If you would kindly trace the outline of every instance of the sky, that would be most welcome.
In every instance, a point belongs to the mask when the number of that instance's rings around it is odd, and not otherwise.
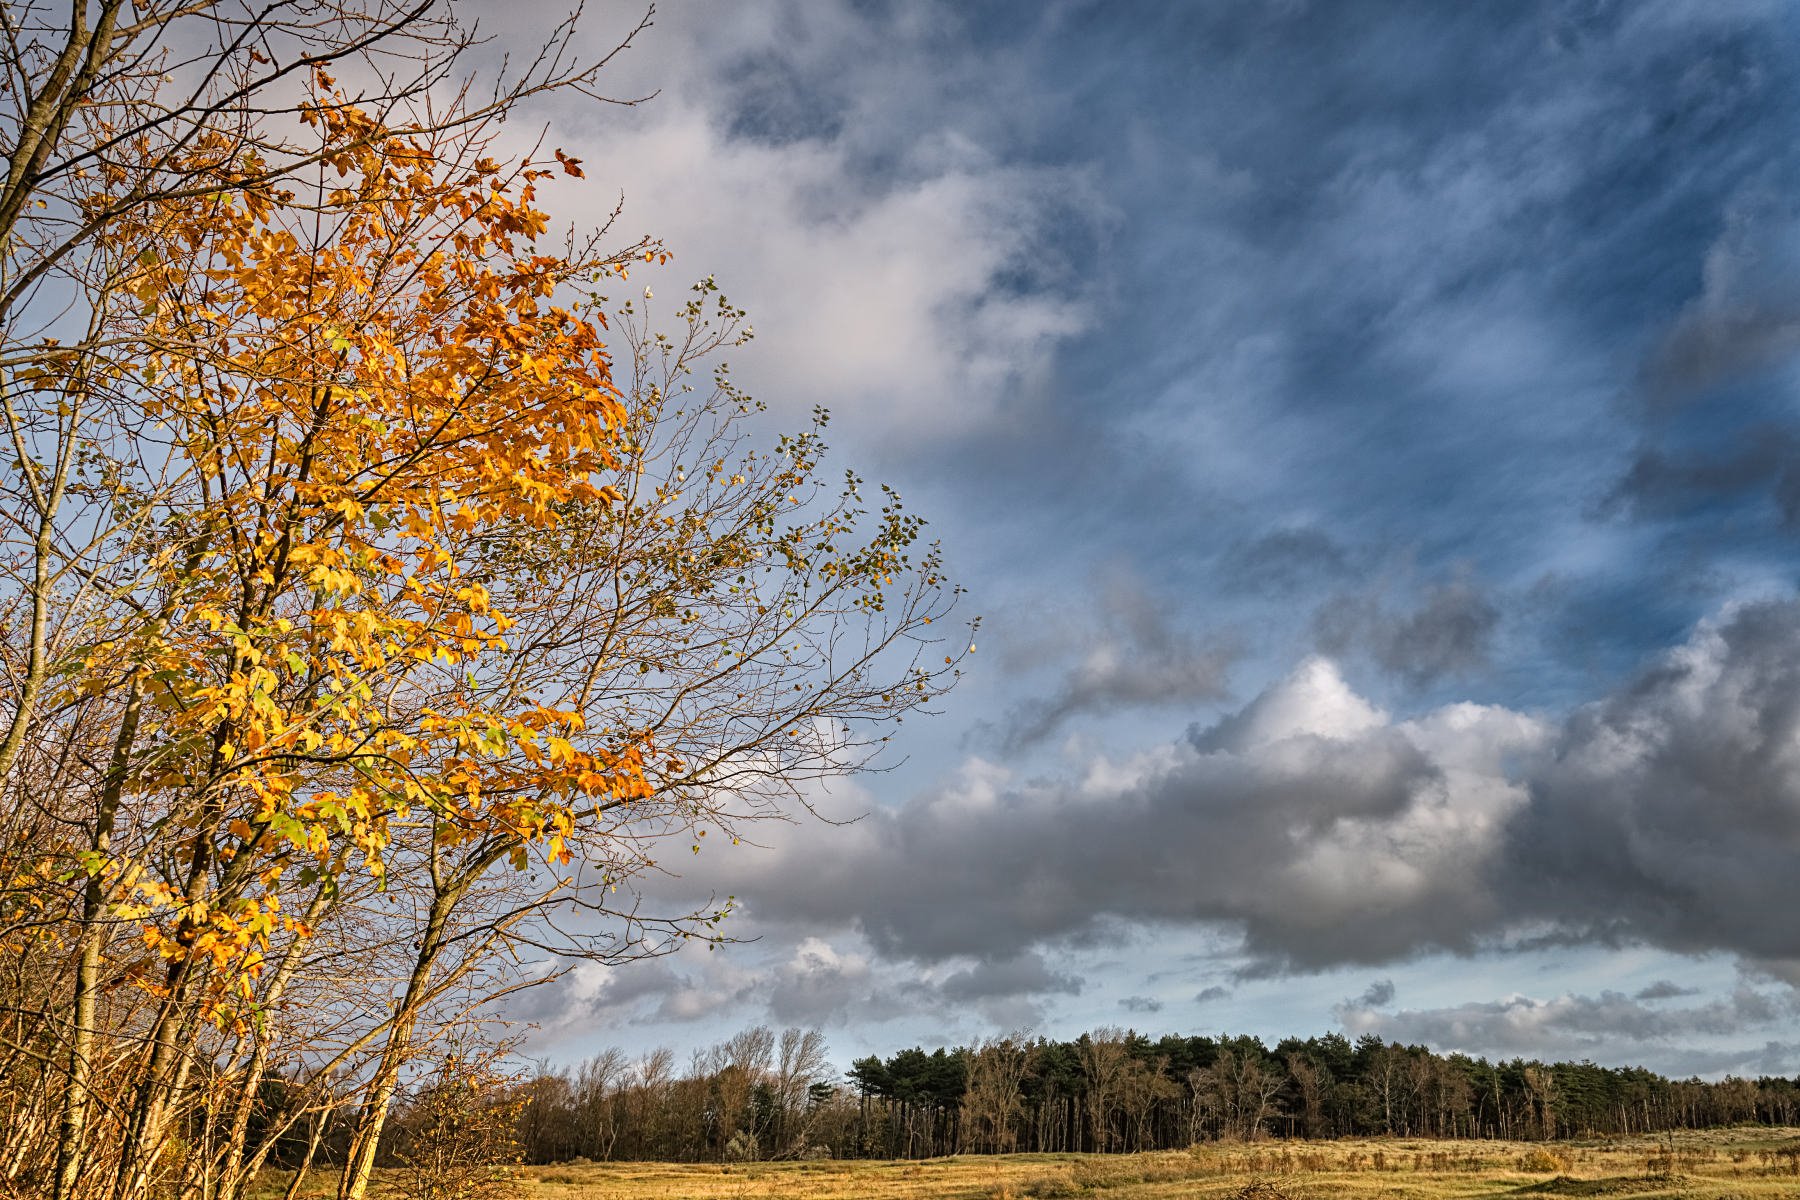
[[[751,314],[758,338],[734,359],[735,374],[789,429],[828,404],[835,460],[895,485],[929,521],[984,628],[967,676],[934,718],[906,724],[888,773],[836,782],[816,803],[832,818],[759,831],[761,846],[711,849],[651,888],[657,901],[735,894],[734,945],[614,968],[584,965],[513,1002],[534,1054],[566,1064],[602,1047],[704,1046],[752,1023],[823,1027],[838,1060],[1025,1029],[1056,1038],[1111,1024],[1150,1033],[1367,1034],[1484,1055],[1580,1058],[1702,1076],[1800,1069],[1800,204],[1800,9],[1776,0],[1510,0],[1506,2],[669,0],[607,78],[613,96],[657,95],[634,108],[559,100],[540,111],[552,141],[585,159],[591,186],[558,201],[558,216],[599,218],[623,195],[622,235],[656,234],[677,257],[646,280],[669,296],[706,273]],[[595,44],[639,11],[617,4],[595,13]]]

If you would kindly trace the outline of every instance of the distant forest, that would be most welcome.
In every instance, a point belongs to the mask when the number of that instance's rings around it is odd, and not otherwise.
[[[1671,1079],[1645,1069],[1517,1059],[1501,1062],[1333,1033],[1269,1046],[1253,1036],[1151,1037],[1107,1027],[1066,1042],[1014,1035],[956,1049],[913,1049],[855,1060],[846,1079],[836,1079],[819,1032],[758,1027],[694,1055],[684,1070],[667,1049],[637,1059],[609,1050],[568,1071],[545,1070],[508,1088],[520,1152],[535,1164],[577,1159],[723,1161],[827,1156],[893,1158],[1023,1151],[1125,1152],[1177,1148],[1215,1139],[1322,1138],[1387,1134],[1417,1137],[1534,1139],[1651,1132],[1752,1122],[1790,1126],[1800,1119],[1800,1080],[1782,1078]]]

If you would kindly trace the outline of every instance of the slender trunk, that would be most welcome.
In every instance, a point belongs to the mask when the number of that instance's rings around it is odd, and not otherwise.
[[[364,1107],[339,1184],[338,1200],[364,1200],[372,1172],[380,1139],[411,1044],[418,1013],[426,997],[437,956],[441,950],[450,912],[460,895],[460,891],[436,892],[415,962],[369,1090]]]
[[[66,1200],[73,1195],[84,1166],[88,1124],[92,1105],[92,1073],[97,1037],[97,1012],[103,951],[109,929],[104,917],[108,888],[104,867],[141,711],[142,680],[134,677],[115,741],[90,844],[96,857],[83,896],[80,950],[73,995],[73,1027],[64,1109],[58,1136],[54,1200]]]
[[[266,1071],[275,1031],[270,1027],[257,1035],[239,1087],[227,1142],[220,1156],[218,1200],[237,1200],[264,1160],[272,1143],[271,1136],[245,1166],[248,1127]],[[300,944],[292,945],[265,988],[261,1004],[273,1014],[301,961]],[[315,895],[301,919],[306,926],[315,926],[329,905],[326,890],[322,888]]]
[[[0,187],[0,246],[5,246],[38,181],[37,176],[62,135],[72,115],[93,84],[107,58],[122,0],[103,0],[94,28],[88,28],[86,0],[77,0],[72,9],[68,41],[39,93],[30,100],[10,157],[6,180]],[[38,528],[34,548],[30,645],[20,691],[6,734],[0,741],[0,781],[7,779],[34,715],[37,698],[49,674],[46,652],[54,523],[63,496],[74,439],[73,435],[65,442],[48,496],[40,492],[28,468],[25,472],[27,485],[37,503]],[[30,462],[17,421],[9,407],[7,413],[15,449],[23,462]],[[0,325],[5,325],[7,314],[0,310]]]
[[[121,1145],[122,1151],[114,1192],[115,1200],[133,1200],[148,1191],[155,1163],[160,1154],[166,1126],[180,1081],[185,1078],[185,1067],[181,1035],[185,1025],[187,992],[192,979],[192,960],[183,957],[172,962],[165,979],[166,994],[151,1028],[149,1056]]]
[[[331,1111],[329,1108],[314,1114],[311,1123],[307,1148],[283,1196],[283,1200],[298,1200],[301,1187],[310,1170],[323,1136],[327,1117]]]
[[[118,1173],[115,1200],[134,1200],[147,1190],[176,1098],[185,1082],[189,1060],[183,1052],[182,1037],[194,1019],[189,990],[196,982],[196,958],[189,952],[171,960],[165,978],[165,993],[147,1039],[151,1050],[123,1143],[124,1155]],[[190,844],[188,875],[183,894],[185,909],[175,937],[178,944],[187,951],[200,931],[191,914],[204,896],[215,858],[209,828],[221,816],[222,802],[213,794],[205,795]],[[229,723],[222,723],[213,731],[213,755],[208,774],[215,786],[226,771],[223,749],[231,734]],[[231,665],[235,671],[242,663],[235,654]]]

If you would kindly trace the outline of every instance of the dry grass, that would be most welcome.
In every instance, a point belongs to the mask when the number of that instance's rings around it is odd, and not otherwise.
[[[968,1156],[917,1162],[857,1161],[735,1165],[636,1163],[560,1165],[522,1168],[520,1191],[525,1200],[709,1200],[734,1197],[807,1200],[1008,1200],[1084,1196],[1113,1200],[1196,1197],[1218,1200],[1459,1200],[1496,1197],[1626,1197],[1647,1200],[1756,1200],[1800,1196],[1800,1130],[1796,1129],[1739,1128],[1677,1135],[1673,1140],[1645,1138],[1561,1142],[1553,1144],[1376,1139],[1338,1142],[1199,1146],[1192,1151],[1120,1156],[1066,1155]],[[270,1178],[268,1195],[279,1195],[279,1178]]]

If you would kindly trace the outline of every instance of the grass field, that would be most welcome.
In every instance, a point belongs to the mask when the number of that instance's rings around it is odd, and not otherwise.
[[[1744,1128],[1677,1134],[1673,1140],[1645,1138],[1545,1143],[1449,1142],[1398,1139],[1201,1146],[1192,1151],[1119,1156],[1056,1155],[967,1156],[921,1161],[831,1161],[729,1165],[642,1163],[570,1164],[519,1168],[520,1192],[525,1200],[704,1200],[734,1197],[809,1200],[1023,1200],[1027,1198],[1093,1196],[1114,1200],[1211,1196],[1239,1200],[1459,1200],[1490,1197],[1604,1197],[1736,1200],[1800,1196],[1800,1129]]]

